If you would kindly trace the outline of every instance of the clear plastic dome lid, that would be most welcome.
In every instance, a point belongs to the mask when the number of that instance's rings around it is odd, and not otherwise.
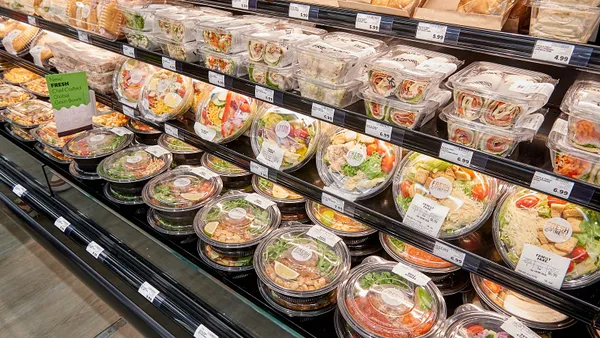
[[[98,165],[98,174],[101,178],[110,182],[123,183],[137,182],[151,178],[165,171],[169,168],[172,161],[172,155],[165,149],[158,146],[140,146],[125,149],[106,158]]]
[[[158,140],[158,145],[159,145],[168,150],[172,153],[177,154],[189,154],[200,153],[201,151],[200,149],[181,140],[177,138],[171,136],[167,134],[162,134]]]
[[[396,208],[404,219],[415,196],[420,195],[428,200],[432,204],[439,205],[449,209],[439,229],[438,237],[447,239],[460,237],[479,228],[488,218],[492,213],[498,193],[498,184],[496,179],[487,176],[445,161],[414,152],[410,152],[402,162],[394,180],[393,192]]]
[[[301,195],[294,192],[257,175],[254,175],[252,179],[252,185],[254,189],[257,193],[266,197],[276,202],[283,203],[301,203],[305,201],[305,198]]]
[[[57,132],[56,125],[54,121],[38,126],[37,128],[31,130],[31,133],[37,141],[47,146],[52,147],[56,149],[62,149],[67,142],[79,134],[79,133],[72,134],[61,137],[59,137]]]
[[[330,208],[326,206],[313,201],[306,201],[306,210],[309,217],[314,223],[323,226],[339,236],[346,237],[360,237],[367,236],[376,232],[377,230],[370,227]]]
[[[157,134],[161,133],[159,130],[142,122],[135,120],[130,119],[128,123],[128,127],[133,131],[136,133],[143,134]]]
[[[144,202],[153,208],[165,211],[187,211],[197,209],[213,200],[220,194],[223,185],[220,177],[216,174],[203,167],[198,168],[190,167],[192,168],[175,169],[162,174],[154,178],[144,186],[143,196]]]
[[[3,115],[9,122],[23,128],[32,128],[53,120],[54,116],[53,110],[51,104],[47,102],[35,99],[32,99],[7,108],[6,111]]]
[[[350,270],[350,255],[347,247],[339,238],[334,244],[321,241],[312,233],[313,226],[290,226],[276,230],[260,244],[255,253],[254,263],[257,274],[261,281],[276,292],[293,297],[304,298],[310,298],[324,294],[336,288],[340,282],[344,280]]]
[[[432,273],[449,273],[460,269],[460,267],[446,261],[406,243],[396,238],[380,232],[380,241],[385,251],[393,258],[397,261],[401,262],[423,272]]]
[[[446,317],[446,306],[442,294],[431,280],[423,285],[418,285],[395,273],[395,267],[400,264],[379,259],[371,260],[367,258],[362,264],[354,268],[347,279],[338,291],[338,305],[342,315],[348,324],[362,337],[433,337],[435,333]]]
[[[319,175],[327,187],[337,191],[344,197],[348,199],[366,199],[385,189],[390,183],[401,156],[401,149],[396,146],[369,136],[340,128],[335,128],[320,142],[317,154],[317,166]]]
[[[501,327],[509,317],[490,311],[481,311],[473,310],[464,312],[458,313],[449,318],[445,324],[443,330],[439,332],[438,337],[465,338],[513,338],[513,336],[506,332]]]
[[[580,81],[575,82],[569,89],[565,95],[561,104],[561,110],[567,113],[578,117],[592,120],[597,122],[600,121],[600,113],[597,111],[600,106],[600,82],[592,81]]]
[[[286,171],[291,171],[299,168],[311,159],[317,148],[320,132],[320,122],[312,118],[305,115],[296,113],[286,109],[270,105],[263,105],[264,109],[252,124],[251,136],[253,153],[257,156],[257,160],[272,167]]]
[[[257,110],[257,104],[256,100],[246,96],[220,88],[214,88],[210,93],[198,107],[196,114],[196,122],[194,126],[195,132],[202,138],[209,141],[219,143],[225,143],[235,139],[245,132],[250,127],[253,116]]]
[[[505,262],[510,266],[514,268],[517,264],[526,245],[533,245],[566,258],[571,261],[563,283],[563,288],[579,288],[590,284],[600,279],[600,233],[596,230],[600,228],[600,213],[551,196],[528,189],[515,187],[507,192],[499,203],[494,215],[493,233],[495,245]]]
[[[201,160],[202,165],[208,168],[212,171],[222,176],[227,177],[235,177],[251,175],[251,173],[226,161],[215,156],[211,154],[205,153]]]
[[[154,121],[163,122],[176,117],[186,112],[191,105],[193,100],[193,87],[191,78],[166,70],[158,70],[151,75],[147,80],[141,91],[139,98],[140,104],[139,108],[142,115],[149,120]]]
[[[131,104],[137,104],[140,92],[148,76],[157,70],[157,69],[147,64],[134,59],[126,59],[115,71],[113,78],[113,87],[116,97],[123,102]]]
[[[281,215],[278,207],[274,204],[267,207],[255,203],[252,198],[256,194],[236,193],[229,193],[206,205],[196,216],[194,220],[194,229],[201,240],[214,247],[233,248],[241,248],[255,245],[280,225]]]
[[[22,102],[33,98],[34,96],[26,91],[26,90],[20,87],[15,86],[6,84],[0,84],[0,108],[9,107]]]
[[[71,139],[63,148],[63,153],[68,156],[77,159],[83,159],[103,157],[113,154],[127,147],[133,140],[134,136],[132,132],[124,128],[116,127],[118,128],[100,128],[87,131]]]

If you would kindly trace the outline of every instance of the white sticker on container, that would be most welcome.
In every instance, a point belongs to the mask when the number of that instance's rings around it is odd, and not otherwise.
[[[292,128],[289,122],[285,120],[281,120],[283,121],[278,122],[275,127],[275,132],[278,138],[284,138],[288,137]]]
[[[531,58],[534,59],[551,62],[563,64],[569,64],[573,52],[575,47],[574,45],[560,43],[541,40],[538,40],[535,45]]]
[[[561,256],[552,252],[543,249],[537,246],[529,244],[525,244],[517,265],[515,271],[516,271],[530,278],[557,290],[561,288],[564,278],[570,263],[570,259]]]
[[[216,136],[216,130],[215,130],[204,125],[198,122],[195,122],[194,127],[194,129],[195,133],[203,139],[209,141],[213,141]]]
[[[574,183],[561,178],[555,177],[545,173],[536,171],[530,184],[531,188],[557,196],[565,199],[569,199]]]
[[[131,131],[126,128],[122,127],[114,127],[110,130],[115,134],[119,136],[125,136],[123,135],[133,134]]]
[[[310,10],[310,6],[308,5],[294,3],[290,3],[289,6],[289,17],[298,19],[307,20],[309,19]]]
[[[567,220],[560,217],[555,217],[546,221],[543,226],[543,234],[549,241],[557,243],[562,243],[567,241],[572,238],[572,234],[573,230],[571,224]]]
[[[533,331],[524,324],[514,317],[511,317],[502,324],[500,328],[512,336],[516,338],[540,338],[540,336]]]
[[[562,135],[567,135],[568,131],[568,123],[566,120],[558,118],[555,122],[552,130],[557,132]]]
[[[145,151],[157,157],[161,157],[162,156],[170,153],[169,151],[162,147],[157,145],[153,145],[155,146],[152,146],[145,148]]]
[[[232,0],[232,6],[233,8],[244,9],[246,10],[249,9],[249,0]]]
[[[302,245],[297,245],[291,252],[292,257],[297,261],[301,262],[308,261],[312,256],[312,250]]]
[[[433,255],[434,255],[458,266],[463,266],[466,254],[458,250],[444,244],[436,241],[433,251]]]
[[[443,206],[438,203],[419,194],[415,195],[415,196],[410,204],[405,216],[403,220],[403,224],[425,234],[433,237],[437,237],[441,227],[450,209],[447,207]]]
[[[544,120],[544,116],[541,114],[537,113],[535,114],[531,114],[524,117],[519,121],[517,126],[520,128],[523,128],[532,130],[537,131],[542,124]]]
[[[78,35],[78,39],[83,42],[88,43],[89,43],[89,35],[85,32],[81,31],[77,31]]]
[[[365,126],[365,134],[366,134],[385,140],[389,141],[391,139],[392,131],[392,126],[391,126],[371,120],[367,120]]]
[[[405,290],[401,290],[396,287],[387,287],[380,291],[381,300],[386,304],[395,308],[411,302],[412,300],[408,298]]]
[[[164,125],[164,130],[166,134],[176,138],[180,138],[179,137],[178,129],[176,127],[166,123]]]
[[[424,274],[412,268],[401,263],[397,263],[392,270],[392,272],[408,280],[417,285],[422,286],[426,285],[431,279]]]
[[[457,164],[466,167],[470,167],[473,154],[473,152],[469,150],[453,145],[448,143],[442,142],[439,153],[440,158]]]
[[[201,324],[200,325],[195,331],[194,334],[194,338],[218,338],[218,335],[217,335],[210,330],[205,326]]]
[[[327,244],[328,246],[333,247],[342,239],[330,231],[318,225],[314,225],[307,231],[306,235],[316,239]]]
[[[65,219],[65,218],[61,216],[62,217],[57,218],[54,223],[55,226],[64,233],[69,226],[70,226],[70,222]]]
[[[13,187],[12,192],[20,198],[23,197],[23,196],[27,190],[27,189],[22,186],[23,185],[17,184]]]
[[[263,197],[256,193],[248,194],[245,198],[245,200],[263,209],[266,209],[276,204],[276,203],[264,197]]]
[[[99,255],[105,250],[100,245],[93,241],[92,241],[87,245],[86,250],[87,252],[91,254],[94,258],[98,259]]]
[[[204,179],[209,180],[215,177],[216,177],[220,176],[207,168],[203,166],[199,167],[191,167],[190,171],[196,174]]]
[[[363,144],[357,143],[356,145],[349,150],[346,154],[346,159],[347,163],[351,166],[356,167],[362,164],[366,158],[367,157],[367,153],[366,148]]]
[[[210,83],[217,86],[224,87],[225,85],[225,79],[223,74],[215,73],[217,72],[208,71],[208,77],[209,83]]]
[[[324,120],[330,123],[333,123],[335,114],[335,109],[330,107],[328,107],[315,103],[312,104],[311,115],[312,117]]]
[[[376,15],[366,14],[362,13],[358,13],[356,16],[355,28],[368,31],[379,32],[380,27],[381,17]]]
[[[126,162],[129,163],[134,164],[139,162],[143,159],[142,156],[138,155],[133,155],[135,156],[131,156],[127,157]]]
[[[326,206],[330,208],[339,212],[344,212],[344,201],[328,194],[326,193],[322,193],[321,199],[321,203]]]
[[[148,301],[153,302],[156,297],[159,293],[157,289],[147,282],[143,282],[138,291],[138,293],[145,297]]]
[[[273,103],[274,97],[274,90],[270,89],[260,86],[256,85],[255,88],[255,96],[257,99],[271,103]]]
[[[162,59],[162,67],[169,70],[174,71],[176,71],[176,61],[173,59],[163,56]]]
[[[231,218],[237,220],[241,219],[245,217],[246,217],[247,213],[245,209],[240,207],[236,207],[228,211],[227,215]]]
[[[184,187],[189,185],[190,183],[191,185],[191,180],[187,178],[183,177],[184,178],[180,177],[181,178],[178,178],[173,181],[173,185],[176,187]]]
[[[131,46],[127,45],[122,45],[122,54],[128,57],[135,59],[136,57],[135,48]]]
[[[520,80],[513,82],[509,88],[510,92],[511,91],[527,94],[542,94],[549,98],[554,90],[554,85],[547,83],[534,83]]]
[[[266,165],[275,169],[279,169],[281,166],[285,152],[284,150],[280,148],[277,144],[268,140],[264,140],[262,144],[260,152],[256,159],[260,162]]]
[[[450,74],[454,72],[457,68],[456,64],[448,62],[442,62],[430,61],[426,60],[418,65],[415,69],[445,74]],[[442,90],[437,93],[444,93]],[[428,99],[433,100],[433,97]]]
[[[447,26],[443,25],[429,23],[423,22],[419,22],[418,24],[415,38],[417,39],[429,41],[442,43],[444,42],[447,29]]]
[[[124,105],[123,104],[122,109],[123,114],[132,118],[136,117],[135,116],[135,110],[128,106]]]
[[[264,178],[268,179],[268,168],[258,163],[251,161],[250,164],[250,172],[251,172]]]
[[[35,17],[31,16],[27,16],[27,20],[29,24],[34,26],[38,26],[37,21],[37,19]]]
[[[434,197],[438,199],[443,199],[448,197],[452,193],[452,189],[453,185],[451,181],[444,177],[437,177],[431,181],[429,188],[429,193]]]

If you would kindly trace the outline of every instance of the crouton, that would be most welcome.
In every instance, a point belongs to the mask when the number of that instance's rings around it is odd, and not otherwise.
[[[544,233],[543,230],[538,230],[538,239],[542,245],[546,244],[550,243],[549,242]]]
[[[557,249],[554,247],[552,247],[550,251],[562,257],[564,257],[568,255],[568,253]]]
[[[566,219],[569,218],[574,218],[583,219],[583,215],[580,209],[577,208],[573,206],[569,206],[564,209],[562,213],[562,217]]]
[[[426,189],[429,189],[432,182],[433,182],[433,178],[429,177],[427,177],[427,178],[424,185]]]
[[[419,183],[421,184],[425,184],[426,181],[429,176],[429,171],[426,170],[421,168],[418,168],[415,176],[415,180]]]
[[[566,206],[566,204],[561,204],[555,203],[551,205],[551,216],[552,218],[561,217],[561,215]]]
[[[461,169],[459,169],[455,171],[455,173],[456,179],[465,181],[469,181],[471,180],[471,176],[468,173]]]
[[[564,242],[560,243],[555,243],[554,246],[556,249],[566,253],[566,254],[571,253],[577,244],[578,242],[577,238],[573,237],[570,238],[570,239]]]
[[[570,224],[572,228],[573,233],[581,233],[583,232],[580,226],[582,219],[571,217],[570,217],[566,219]]]

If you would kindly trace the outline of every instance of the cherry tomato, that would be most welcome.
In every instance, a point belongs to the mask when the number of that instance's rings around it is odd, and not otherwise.
[[[489,188],[487,184],[483,183],[484,184],[477,184],[473,186],[472,191],[472,195],[476,200],[481,201],[485,199],[488,195],[489,191]]]
[[[402,182],[401,183],[401,193],[404,198],[406,198],[410,196],[410,189],[413,183],[407,180]]]
[[[467,333],[471,335],[477,334],[484,331],[484,327],[480,325],[473,325],[467,328]]]
[[[309,134],[308,133],[306,130],[299,128],[294,130],[295,134],[296,137],[305,138],[307,138]]]
[[[248,102],[244,102],[239,106],[241,107],[239,107],[242,112],[250,112],[250,106]]]
[[[557,204],[564,204],[568,203],[566,201],[552,196],[548,196],[548,205]]]
[[[391,154],[387,155],[385,155],[382,160],[381,168],[383,172],[388,173],[392,170],[394,164],[395,158],[395,156]]]
[[[568,272],[569,272],[573,271],[574,267],[575,266],[573,261],[570,261],[567,271]]]
[[[476,176],[475,172],[473,170],[465,168],[462,168],[462,170],[469,174],[469,176],[472,178],[470,179],[474,179]]]
[[[179,88],[177,91],[178,95],[182,97],[184,97],[186,92],[183,88]]]
[[[389,147],[385,142],[380,140],[376,140],[375,142],[377,146],[377,151],[380,155],[384,156],[390,153],[390,151]]]
[[[589,257],[589,255],[584,247],[578,246],[576,246],[570,254],[574,261],[578,262],[582,262],[583,261]]]
[[[373,143],[371,144],[369,144],[366,149],[367,155],[367,156],[371,156],[373,152],[376,152],[377,150],[377,144]]]
[[[183,82],[183,78],[180,76],[178,76],[176,80],[176,82],[181,83]]]
[[[516,205],[518,208],[527,209],[534,207],[539,203],[539,199],[535,196],[525,196],[516,201]]]
[[[488,280],[484,280],[484,283],[487,288],[493,293],[495,294],[499,293],[502,289],[503,288],[499,285]]]

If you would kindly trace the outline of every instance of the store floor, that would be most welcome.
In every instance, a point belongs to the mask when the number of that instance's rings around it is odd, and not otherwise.
[[[0,338],[54,337],[87,338],[91,337],[106,338],[138,338],[144,337],[100,299],[83,283],[23,230],[19,219],[7,209],[5,205],[0,204]]]

